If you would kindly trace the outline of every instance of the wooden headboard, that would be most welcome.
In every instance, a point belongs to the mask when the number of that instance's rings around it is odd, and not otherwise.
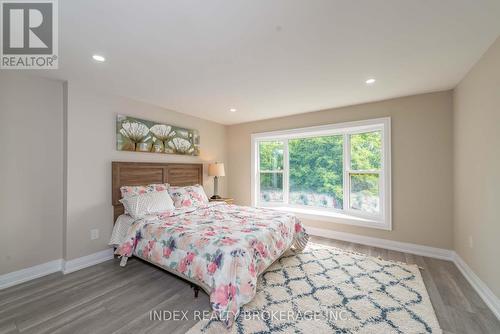
[[[120,187],[125,186],[144,185],[162,183],[168,183],[174,186],[183,186],[199,184],[203,186],[203,164],[160,163],[134,162],[112,162],[112,202],[114,213],[114,223],[119,215],[123,214],[124,210],[123,206],[119,201],[121,198]]]

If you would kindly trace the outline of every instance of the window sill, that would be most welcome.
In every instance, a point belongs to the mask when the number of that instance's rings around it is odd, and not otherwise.
[[[307,220],[325,221],[327,222],[365,227],[387,230],[392,230],[390,223],[385,221],[369,219],[347,214],[336,212],[330,212],[319,210],[301,208],[273,206],[260,206],[263,208],[287,212],[296,214],[297,217]]]

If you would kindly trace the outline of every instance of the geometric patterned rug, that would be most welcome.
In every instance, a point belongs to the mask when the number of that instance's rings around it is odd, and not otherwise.
[[[384,260],[332,247],[310,243],[303,252],[288,251],[259,278],[256,297],[242,309],[232,328],[228,330],[217,320],[202,320],[187,332],[193,334],[203,333],[208,334],[236,333],[240,334],[295,333],[365,333],[369,334],[410,333],[442,333],[419,270],[417,266]]]

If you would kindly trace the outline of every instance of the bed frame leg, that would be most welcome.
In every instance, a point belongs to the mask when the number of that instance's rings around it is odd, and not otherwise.
[[[194,286],[193,289],[194,287],[194,294],[195,298],[198,298],[199,290],[200,290],[198,286]]]

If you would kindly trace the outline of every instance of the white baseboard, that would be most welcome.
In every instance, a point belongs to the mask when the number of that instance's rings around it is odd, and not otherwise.
[[[366,245],[376,247],[398,251],[417,255],[435,258],[452,261],[457,267],[470,284],[494,314],[500,321],[500,300],[491,290],[473,271],[467,264],[455,251],[427,246],[420,245],[364,236],[348,233],[311,227],[306,226],[306,231],[311,235],[318,236]]]
[[[450,250],[432,247],[377,238],[362,236],[354,234],[305,226],[307,232],[311,235],[346,241],[418,255],[430,257],[452,261],[494,314],[500,321],[500,300],[491,290],[473,271],[461,257],[455,252]],[[0,275],[0,290],[40,277],[56,272],[61,271],[66,274],[100,263],[109,260],[113,258],[113,249],[107,249],[102,251],[75,259],[67,261],[61,259],[55,260],[38,265],[2,275]]]
[[[363,236],[355,234],[324,229],[306,226],[306,232],[311,235],[318,236],[366,245],[376,247],[408,253],[417,255],[430,257],[452,261],[454,252],[451,250],[415,244],[396,241],[385,239]]]
[[[460,271],[470,284],[476,291],[486,304],[500,321],[500,300],[491,290],[474,272],[460,256],[454,251],[454,256],[453,261]]]
[[[102,251],[75,259],[67,261],[61,259],[55,260],[38,265],[13,272],[2,275],[0,275],[0,290],[37,278],[53,273],[61,271],[66,274],[109,260],[113,258],[113,249],[107,249]]]
[[[71,260],[65,262],[62,268],[63,273],[66,274],[88,267],[108,260],[113,259],[113,249],[107,249],[102,251],[92,254]]]
[[[40,264],[35,266],[12,272],[6,274],[0,275],[0,290],[37,278],[60,271],[61,270],[63,259],[59,259]]]

